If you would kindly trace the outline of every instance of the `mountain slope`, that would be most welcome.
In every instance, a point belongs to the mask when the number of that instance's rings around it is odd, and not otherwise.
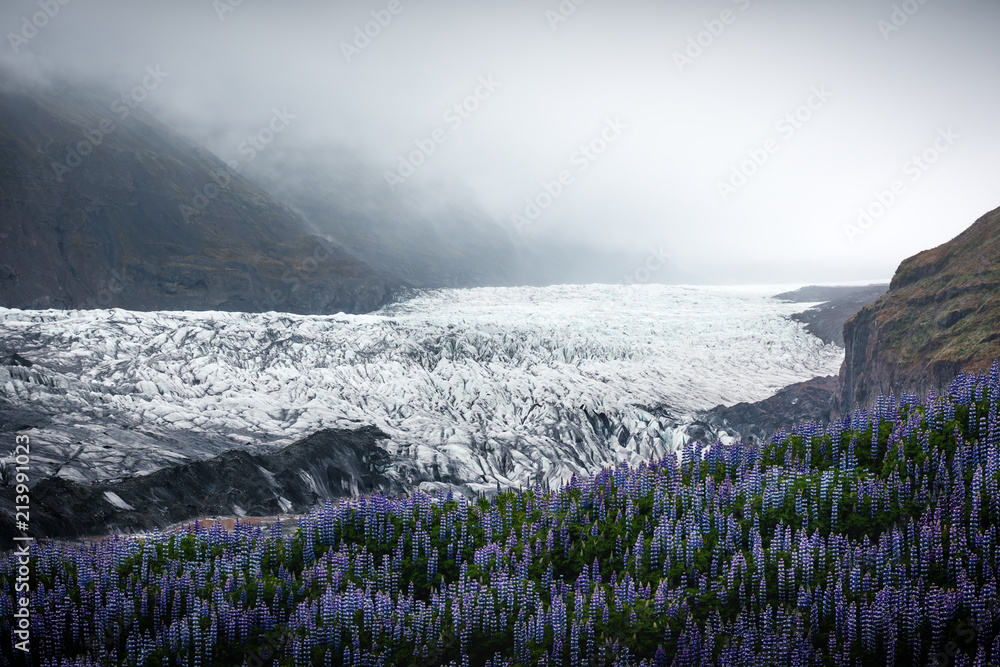
[[[43,480],[32,488],[32,528],[39,537],[64,538],[159,529],[193,518],[228,514],[266,516],[289,512],[305,513],[320,500],[397,489],[381,474],[388,458],[377,442],[387,436],[373,426],[352,430],[324,429],[276,452],[256,455],[234,449],[215,457],[120,480],[85,484],[57,477]],[[8,502],[0,513],[11,524],[15,487],[5,485],[0,493]],[[5,538],[0,548],[9,548],[13,545]]]
[[[952,241],[904,260],[892,280],[888,294],[861,310],[844,328],[846,356],[841,372],[844,409],[867,405],[877,394],[903,391],[922,392],[929,389],[942,390],[961,371],[984,371],[1000,353],[1000,208],[984,216]]]
[[[508,234],[472,202],[466,193],[453,191],[388,189],[381,172],[347,151],[326,146],[314,146],[304,149],[270,149],[266,157],[248,164],[247,176],[299,212],[321,236],[331,236],[348,251],[381,272],[392,275],[416,287],[472,287],[488,285],[507,285],[514,282],[514,247]]]
[[[5,80],[0,88],[0,305],[23,308],[121,307],[139,310],[163,309],[280,310],[303,313],[355,312],[372,310],[388,301],[397,282],[314,234],[302,218],[259,188],[227,168],[218,158],[178,135],[141,110],[128,108],[103,91],[60,83],[24,86]]]
[[[813,286],[778,295],[774,298],[792,301],[804,302],[820,301],[824,302],[792,316],[793,320],[804,323],[808,332],[829,343],[844,347],[843,329],[846,322],[865,306],[876,300],[887,292],[889,286],[882,283],[863,287],[833,287],[827,288]]]
[[[31,617],[30,646],[48,665],[209,664],[220,667],[256,664],[561,666],[938,665],[993,667],[1000,657],[998,586],[997,438],[1000,367],[986,377],[955,381],[946,399],[900,405],[880,402],[878,411],[821,427],[806,423],[766,444],[686,445],[681,455],[595,470],[551,491],[537,485],[471,499],[459,493],[384,493],[326,504],[291,524],[197,524],[138,538],[116,536],[80,547],[44,540],[30,546],[32,577],[15,552],[0,561],[0,606]],[[114,492],[95,497],[96,511],[128,519],[133,499]],[[0,643],[0,660],[12,665],[35,665],[10,642]],[[14,611],[0,615],[0,634],[20,639]]]

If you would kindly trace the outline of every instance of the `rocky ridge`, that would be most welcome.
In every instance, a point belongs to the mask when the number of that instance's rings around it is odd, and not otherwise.
[[[111,92],[64,83],[26,84],[9,81],[0,70],[0,245],[0,305],[23,309],[120,307],[136,310],[222,310],[258,312],[276,310],[303,313],[368,312],[390,302],[403,281],[376,270],[312,230],[302,217],[236,172],[212,154],[179,135],[142,110],[116,106]]]
[[[840,374],[843,408],[866,407],[878,394],[921,393],[931,390],[942,392],[960,372],[981,372],[989,369],[994,359],[1000,358],[1000,208],[982,217],[956,238],[936,248],[922,252],[902,262],[891,282],[888,293],[859,312],[844,325],[846,356]]]
[[[162,469],[148,475],[88,484],[56,477],[45,479],[31,489],[31,534],[49,539],[67,539],[109,534],[151,531],[199,517],[226,515],[243,516],[268,516],[286,513],[304,513],[322,500],[398,489],[383,474],[389,458],[378,442],[388,436],[373,426],[354,430],[324,429],[271,454],[256,455],[235,449],[209,459]],[[0,514],[7,525],[13,525],[14,487],[6,484],[1,491],[5,501]]]

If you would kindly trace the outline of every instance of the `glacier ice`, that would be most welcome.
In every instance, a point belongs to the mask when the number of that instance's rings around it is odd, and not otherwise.
[[[539,482],[554,484],[606,465],[658,456],[683,444],[683,415],[724,403],[762,400],[788,384],[839,371],[843,350],[820,341],[786,316],[809,305],[782,303],[767,297],[777,289],[638,285],[591,285],[536,288],[490,288],[432,291],[368,315],[301,316],[281,313],[82,311],[27,311],[0,309],[0,347],[19,352],[36,365],[0,367],[0,397],[8,404],[44,416],[44,424],[31,430],[36,477],[57,475],[78,481],[116,479],[215,455],[230,448],[268,452],[324,428],[353,428],[372,423],[391,436],[384,444],[393,461],[388,473],[405,486],[432,489],[454,484],[474,491]]]

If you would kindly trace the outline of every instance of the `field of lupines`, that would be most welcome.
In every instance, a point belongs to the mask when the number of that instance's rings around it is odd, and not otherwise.
[[[1000,368],[986,376],[957,378],[946,397],[880,399],[874,408],[824,428],[808,424],[774,436],[766,447],[718,444],[633,468],[619,467],[553,490],[519,490],[470,501],[458,496],[366,497],[329,505],[300,520],[294,536],[283,536],[280,527],[194,528],[180,534],[111,539],[82,545],[42,544],[31,547],[31,654],[14,650],[16,558],[8,555],[0,568],[2,661],[16,665],[473,665],[948,665],[976,667],[1000,664],[998,581],[1000,524]]]

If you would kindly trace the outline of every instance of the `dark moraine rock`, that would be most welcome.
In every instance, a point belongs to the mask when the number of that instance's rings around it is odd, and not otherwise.
[[[254,455],[237,449],[213,458],[161,470],[148,475],[114,482],[85,485],[59,478],[46,479],[31,488],[31,534],[38,538],[69,539],[118,533],[132,533],[158,529],[200,517],[241,515],[266,517],[284,513],[304,513],[324,499],[395,490],[383,472],[389,460],[377,441],[389,437],[374,426],[353,430],[325,429],[269,455]],[[12,526],[13,486],[3,487],[4,506],[0,511],[0,520]],[[10,536],[6,534],[0,548],[11,548]]]
[[[703,430],[702,435],[689,429],[688,433],[692,438],[707,441],[713,440],[722,429],[733,435],[741,437],[746,441],[766,441],[776,432],[781,429],[789,430],[798,423],[807,422],[826,424],[840,417],[840,385],[837,376],[817,377],[817,378],[785,387],[771,397],[757,403],[740,403],[729,407],[721,405],[698,415],[696,426]]]
[[[32,367],[35,364],[29,360],[16,353],[11,354],[0,357],[0,365],[7,366],[27,367],[28,368]]]

